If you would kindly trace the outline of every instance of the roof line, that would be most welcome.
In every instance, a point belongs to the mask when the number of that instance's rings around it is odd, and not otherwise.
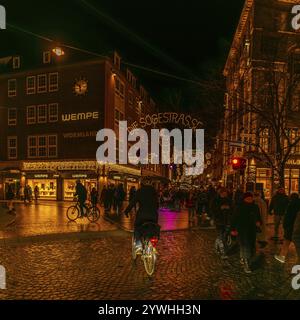
[[[238,46],[244,31],[248,18],[250,10],[251,10],[254,3],[254,0],[246,0],[243,8],[237,28],[234,37],[230,51],[226,62],[223,74],[227,77],[228,73],[229,66],[231,62],[235,57],[238,50]]]

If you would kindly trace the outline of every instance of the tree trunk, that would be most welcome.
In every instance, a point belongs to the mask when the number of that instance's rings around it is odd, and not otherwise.
[[[280,166],[279,173],[278,171],[279,175],[279,186],[283,188],[285,188],[285,173],[284,166]]]

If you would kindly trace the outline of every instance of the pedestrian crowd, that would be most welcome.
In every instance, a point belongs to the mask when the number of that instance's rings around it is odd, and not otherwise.
[[[24,202],[25,206],[26,205],[33,202],[33,198],[35,202],[37,202],[39,197],[39,189],[36,185],[33,191],[30,185],[28,185],[22,186],[18,188],[17,192],[14,191],[13,185],[9,184],[6,189],[6,195],[5,199],[7,200],[8,213],[11,214],[15,214],[16,211],[14,205],[14,201],[15,199],[19,199]]]
[[[278,242],[280,235],[280,226],[283,226],[283,241],[279,252],[274,257],[279,263],[285,263],[289,252],[290,245],[294,241],[298,257],[300,257],[300,199],[298,193],[293,193],[288,197],[283,187],[278,189],[268,204],[262,191],[244,192],[239,187],[234,190],[220,186],[216,187],[211,186],[183,190],[177,187],[171,187],[167,185],[157,190],[159,207],[163,209],[169,209],[179,212],[184,209],[188,211],[189,223],[197,222],[204,226],[215,227],[217,232],[215,244],[215,249],[222,259],[227,259],[233,243],[238,243],[240,252],[240,261],[245,273],[251,273],[251,262],[255,259],[257,243],[262,250],[268,244],[267,231],[269,216],[273,216],[274,228],[274,233],[270,240]],[[84,214],[84,208],[86,208],[86,201],[90,199],[91,205],[96,207],[98,203],[104,207],[104,212],[107,216],[113,212],[118,215],[122,214],[125,199],[133,203],[138,190],[133,185],[127,194],[122,183],[104,186],[99,196],[97,189],[93,188],[88,192],[85,186],[78,180],[76,184],[76,191],[74,195],[78,198],[82,218]],[[8,185],[6,192],[7,206],[10,214],[15,214],[13,200],[17,197],[23,200],[26,205],[34,200],[37,202],[39,198],[39,189],[36,185],[33,191],[29,185],[20,187],[16,195],[12,186]],[[136,213],[137,209],[135,204],[130,210]]]
[[[280,237],[280,226],[283,225],[283,243],[278,254],[273,257],[280,263],[285,263],[291,242],[294,242],[299,259],[300,259],[300,199],[297,193],[286,195],[284,188],[279,188],[271,200],[269,206],[262,191],[250,192],[242,192],[240,188],[233,190],[222,187],[214,189],[211,185],[206,191],[206,199],[203,194],[205,191],[203,187],[197,192],[191,191],[188,197],[187,206],[190,216],[193,216],[196,208],[203,205],[209,213],[209,217],[216,228],[217,234],[217,238],[215,242],[215,249],[222,259],[228,259],[228,253],[232,248],[231,246],[234,241],[239,245],[241,265],[246,273],[252,273],[251,266],[256,256],[257,243],[261,249],[265,248],[268,243],[266,226],[271,215],[274,219],[274,235],[269,239],[281,244]]]

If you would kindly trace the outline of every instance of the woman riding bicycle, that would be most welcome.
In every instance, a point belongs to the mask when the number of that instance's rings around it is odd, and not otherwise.
[[[137,211],[136,216],[134,227],[134,234],[136,250],[137,254],[140,254],[142,250],[142,243],[141,241],[143,236],[142,227],[145,223],[151,223],[157,226],[158,220],[158,216],[159,204],[158,195],[154,187],[153,187],[150,179],[146,177],[142,179],[141,187],[136,193],[134,198],[130,202],[124,213],[128,217],[129,213],[138,203],[139,207]]]

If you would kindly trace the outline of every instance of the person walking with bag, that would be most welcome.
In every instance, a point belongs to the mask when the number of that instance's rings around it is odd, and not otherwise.
[[[7,212],[10,213],[10,214],[15,212],[15,209],[13,203],[13,199],[15,198],[15,194],[14,193],[11,185],[8,185],[8,188],[6,193],[7,205],[9,211]]]
[[[214,214],[214,219],[216,228],[218,235],[215,242],[215,249],[220,255],[222,259],[227,259],[227,248],[225,239],[228,229],[230,233],[230,227],[232,215],[233,213],[232,200],[229,196],[227,188],[221,188],[219,194],[220,195],[216,198],[212,207]]]
[[[186,201],[185,205],[188,210],[188,212],[189,222],[193,221],[194,217],[195,217],[196,209],[196,197],[193,191],[190,191],[186,200]]]
[[[300,211],[300,201],[299,196],[297,193],[293,193],[290,197],[290,202],[287,209],[286,213],[284,217],[283,225],[284,231],[284,241],[279,254],[274,256],[274,258],[278,261],[282,263],[285,263],[287,254],[288,254],[289,248],[293,238],[294,227],[297,216]]]
[[[267,244],[266,228],[268,216],[268,211],[267,204],[263,198],[262,199],[262,194],[260,191],[256,191],[254,195],[254,201],[258,206],[260,211],[261,221],[261,231],[258,235],[258,244],[259,242],[261,248],[264,248]]]
[[[289,203],[289,199],[287,195],[285,193],[285,189],[283,188],[279,188],[276,193],[272,198],[269,210],[269,214],[272,215],[274,212],[274,237],[271,238],[278,241],[280,223],[281,224],[282,223],[287,207]]]
[[[245,273],[251,273],[251,260],[254,256],[256,252],[256,238],[257,228],[259,228],[261,224],[261,220],[259,208],[254,202],[253,196],[251,192],[246,192],[243,197],[243,201],[236,209],[232,222],[233,235],[238,235],[238,238],[240,246],[240,261],[244,268]]]

